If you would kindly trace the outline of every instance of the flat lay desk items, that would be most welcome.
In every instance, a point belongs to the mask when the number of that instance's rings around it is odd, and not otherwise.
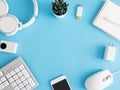
[[[78,5],[77,9],[76,18],[79,19],[82,17],[82,13],[83,9],[82,5]]]
[[[113,37],[119,41],[120,41],[120,34],[119,36],[120,30],[119,31],[120,27],[120,17],[119,19],[120,13],[120,7],[112,2],[112,1],[107,0],[103,6],[99,13],[95,19],[93,23],[94,25],[102,30]]]
[[[0,71],[0,90],[32,90],[39,85],[38,84],[38,83],[35,79],[25,63],[21,57],[19,57],[13,61],[9,64],[3,67]]]
[[[34,8],[34,12],[33,16],[28,22],[24,24],[18,20],[19,19],[15,16],[10,14],[8,14],[9,8],[9,6],[7,2],[5,1],[7,0],[0,0],[0,7],[2,7],[0,11],[0,17],[1,15],[0,20],[0,32],[2,32],[4,34],[8,36],[11,36],[17,33],[19,31],[17,30],[22,30],[24,28],[28,27],[32,24],[33,24],[36,19],[36,18],[38,15],[38,8],[37,1],[36,0],[32,0],[33,2]]]
[[[32,90],[36,88],[39,84],[28,67],[23,60],[22,57],[18,57],[18,58],[14,60],[10,63],[2,68],[0,71],[0,90]],[[120,7],[111,1],[110,0],[106,0],[100,11],[95,18],[92,24],[105,32],[119,41],[120,41],[120,30],[119,32],[120,26]],[[18,31],[19,30],[23,30],[21,29],[26,28],[34,23],[39,13],[38,10],[38,4],[36,0],[32,0],[33,2],[34,9],[34,13],[31,19],[26,23],[25,24],[19,21],[17,17],[8,13],[9,9],[9,6],[6,0],[0,0],[0,8],[1,6],[0,15],[0,32],[8,36],[12,36],[16,34]],[[92,75],[85,80],[84,85],[87,90],[102,90],[106,88],[112,84],[114,80],[114,75],[120,73],[120,71],[114,72],[109,71],[111,70],[106,69],[101,71],[100,71]],[[56,1],[52,2],[52,12],[54,16],[61,19],[65,17],[65,16],[68,12],[69,8],[69,4],[63,0],[54,0]],[[72,88],[66,76],[64,75],[63,75],[51,80],[50,83],[52,90],[72,90]],[[4,40],[1,40],[0,43],[0,51],[3,52],[15,54],[17,53],[18,43],[16,42],[12,42]],[[107,46],[106,46],[103,59],[107,61],[115,62],[116,53],[117,49],[114,45],[114,42],[112,45],[111,43]],[[76,9],[76,19],[81,19],[83,14],[83,6],[80,4],[79,4]]]

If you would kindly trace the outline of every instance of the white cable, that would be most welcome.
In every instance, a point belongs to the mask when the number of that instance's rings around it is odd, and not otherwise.
[[[120,71],[116,71],[118,72],[114,72],[113,75],[115,75],[119,73],[120,73]]]

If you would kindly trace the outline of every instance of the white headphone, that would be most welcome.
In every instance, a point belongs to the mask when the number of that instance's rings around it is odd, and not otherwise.
[[[15,33],[19,30],[23,30],[22,29],[27,27],[34,23],[35,20],[38,15],[38,5],[36,0],[32,0],[34,5],[34,12],[33,16],[27,23],[23,24],[20,22],[19,22],[18,18],[13,15],[9,14],[8,15],[8,10],[9,8],[7,3],[6,0],[0,0],[0,32],[1,32],[6,35],[9,36],[13,36],[11,35],[17,34]]]

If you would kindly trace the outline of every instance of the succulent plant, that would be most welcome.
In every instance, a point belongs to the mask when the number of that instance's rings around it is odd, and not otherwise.
[[[63,0],[55,0],[55,2],[52,2],[52,9],[55,14],[60,16],[65,14],[67,12],[69,4],[68,4]]]

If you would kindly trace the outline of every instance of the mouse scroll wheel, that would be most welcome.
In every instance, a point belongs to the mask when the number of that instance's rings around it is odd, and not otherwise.
[[[107,76],[103,79],[103,82],[111,78],[111,75],[109,75]]]

